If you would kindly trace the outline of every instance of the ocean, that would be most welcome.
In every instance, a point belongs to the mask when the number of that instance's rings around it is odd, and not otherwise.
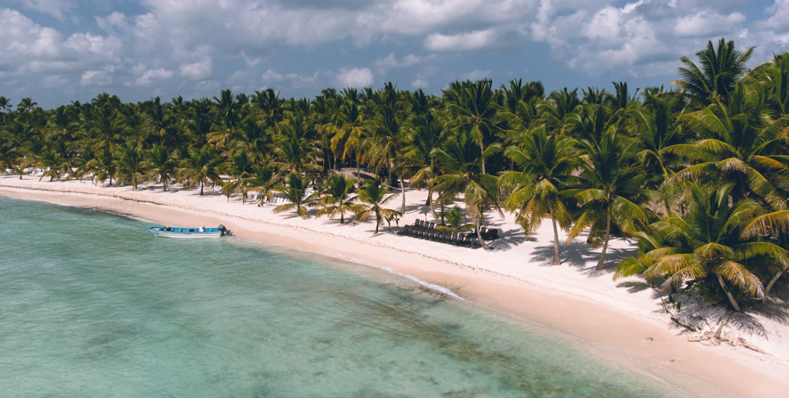
[[[527,326],[513,322],[398,275],[313,254],[229,238],[201,240],[156,239],[145,228],[149,223],[87,209],[0,198],[0,397],[577,397],[676,397],[684,394],[651,377],[629,371]]]

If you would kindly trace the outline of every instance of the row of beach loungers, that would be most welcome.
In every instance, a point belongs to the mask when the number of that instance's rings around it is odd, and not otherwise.
[[[462,247],[480,248],[481,246],[476,233],[457,233],[440,231],[436,229],[436,224],[420,220],[416,220],[414,225],[406,225],[402,231],[398,232],[399,235],[410,236],[422,239],[430,240]],[[498,230],[482,227],[480,232],[484,240],[493,240],[498,239]]]

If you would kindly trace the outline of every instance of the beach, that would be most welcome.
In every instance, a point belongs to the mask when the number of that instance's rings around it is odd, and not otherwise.
[[[609,249],[608,271],[599,273],[594,271],[599,251],[586,245],[584,235],[561,248],[563,265],[550,266],[553,248],[551,224],[546,221],[535,235],[526,240],[510,213],[501,218],[496,212],[488,214],[488,227],[499,228],[501,238],[493,243],[494,251],[474,250],[396,235],[397,228],[382,227],[382,232],[374,236],[374,221],[340,224],[339,219],[315,218],[313,210],[309,219],[305,220],[290,213],[274,214],[271,206],[243,205],[238,197],[228,198],[209,189],[200,197],[197,190],[175,189],[164,193],[159,185],[142,186],[134,192],[130,187],[111,187],[97,186],[88,181],[39,181],[34,177],[0,176],[0,195],[98,209],[176,226],[227,226],[239,238],[321,254],[369,266],[384,267],[419,280],[448,290],[463,299],[517,321],[536,323],[596,344],[601,348],[595,353],[625,367],[637,362],[655,377],[662,378],[697,396],[722,396],[727,391],[738,396],[783,396],[789,386],[783,379],[789,369],[789,328],[781,317],[753,317],[760,326],[759,331],[726,330],[747,341],[747,346],[709,346],[688,341],[688,332],[674,323],[657,293],[636,277],[613,282],[611,270],[618,261],[634,253],[634,243],[619,239],[613,240]],[[428,191],[406,190],[406,213],[399,221],[400,226],[411,224],[418,218],[433,221],[433,216],[424,205]],[[398,209],[401,201],[398,197],[389,206]]]

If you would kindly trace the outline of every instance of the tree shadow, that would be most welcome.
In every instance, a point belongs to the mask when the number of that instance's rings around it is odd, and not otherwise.
[[[628,281],[619,283],[616,287],[621,288],[626,288],[629,293],[636,293],[653,288],[649,284],[645,282],[635,281]]]
[[[591,251],[592,247],[588,244],[580,241],[573,241],[568,245],[560,245],[560,258],[562,265],[569,265],[576,268],[581,272],[591,277],[598,277],[613,272],[618,264],[623,260],[629,257],[636,255],[638,249],[627,249],[609,248],[606,254],[605,268],[597,271],[596,266],[601,254]],[[535,247],[530,261],[540,262],[546,266],[552,266],[549,261],[552,261],[554,253],[554,246],[552,241],[550,245]]]

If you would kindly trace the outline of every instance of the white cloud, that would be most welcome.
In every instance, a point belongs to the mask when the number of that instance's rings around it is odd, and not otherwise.
[[[480,80],[489,79],[492,72],[492,70],[475,70],[475,71],[465,74],[461,77],[461,80],[467,80],[476,81]]]
[[[83,86],[90,86],[94,85],[99,86],[104,86],[112,84],[113,80],[107,71],[87,71],[82,74],[80,84]]]
[[[262,80],[265,82],[279,82],[283,80],[283,75],[277,73],[270,69],[268,69],[262,76]]]
[[[375,61],[374,66],[379,73],[384,74],[390,69],[401,68],[408,68],[425,62],[434,59],[435,55],[431,55],[423,57],[410,54],[398,60],[394,53],[391,53],[386,57]]]
[[[674,27],[674,30],[677,35],[683,37],[697,37],[706,38],[713,37],[740,29],[746,19],[745,15],[738,12],[732,13],[728,15],[722,15],[717,13],[706,11],[702,11],[693,15],[680,18]]]
[[[789,30],[789,0],[774,0],[776,2],[765,10],[770,17],[767,20],[758,22],[757,24],[768,29],[785,33]]]
[[[429,50],[434,51],[461,51],[476,50],[494,46],[496,43],[497,36],[492,28],[487,30],[477,31],[468,33],[464,33],[453,35],[435,34],[431,34],[426,37],[424,41],[424,47]]]
[[[429,83],[425,80],[421,78],[418,78],[412,82],[411,87],[415,89],[426,88],[429,86]]]
[[[152,83],[152,80],[168,80],[174,75],[174,71],[169,71],[163,68],[156,69],[150,69],[146,71],[136,80],[135,85],[148,85]]]
[[[337,73],[335,78],[338,85],[343,88],[349,87],[360,88],[373,86],[372,85],[374,81],[374,76],[369,68],[358,68],[348,69],[342,68]]]
[[[319,75],[319,71],[316,71],[312,76],[308,76],[300,75],[296,73],[289,73],[284,75],[284,79],[288,80],[290,82],[291,88],[297,89],[308,88],[315,88],[319,87],[320,83]]]
[[[11,0],[12,3],[20,4],[26,9],[35,11],[47,14],[59,19],[63,19],[65,14],[72,8],[76,6],[75,2],[71,0]]]
[[[60,75],[52,75],[46,76],[43,80],[43,86],[46,88],[54,88],[62,86],[65,84],[69,83],[69,79],[64,78]]]
[[[195,92],[201,93],[210,92],[214,92],[218,90],[221,86],[217,81],[213,80],[206,80],[200,82],[196,84],[194,88]]]
[[[207,57],[202,60],[194,63],[182,63],[180,66],[180,75],[195,80],[199,80],[207,78],[211,75],[212,67],[212,59],[209,57]]]

